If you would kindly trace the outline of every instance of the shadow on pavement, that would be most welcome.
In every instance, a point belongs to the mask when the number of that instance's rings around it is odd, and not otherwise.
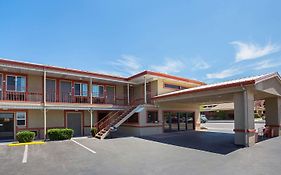
[[[234,144],[234,134],[230,133],[206,132],[208,131],[188,131],[186,132],[166,133],[158,135],[148,136],[138,137],[140,138],[148,140],[157,142],[162,143],[188,148],[204,151],[220,154],[225,155],[244,147],[238,146]]]

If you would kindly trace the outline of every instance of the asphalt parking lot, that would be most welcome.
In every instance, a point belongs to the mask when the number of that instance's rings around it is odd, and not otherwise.
[[[202,132],[188,131],[190,132],[173,133],[163,134],[140,138],[134,137],[127,137],[112,139],[100,140],[89,138],[76,138],[72,140],[53,142],[48,142],[42,145],[29,145],[27,149],[27,154],[25,155],[26,146],[12,147],[5,145],[0,145],[0,174],[10,175],[23,174],[35,175],[40,174],[114,174],[118,175],[147,174],[165,174],[169,175],[174,174],[240,174],[264,174],[279,175],[281,171],[280,163],[281,161],[281,137],[271,139],[258,143],[254,147],[248,148],[243,148],[233,145],[233,139],[234,135],[231,133],[226,133],[210,132],[206,131]],[[26,162],[24,162],[24,156],[26,156]]]

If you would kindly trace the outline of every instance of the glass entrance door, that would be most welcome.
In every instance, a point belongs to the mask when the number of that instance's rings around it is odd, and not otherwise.
[[[14,139],[14,114],[12,113],[0,113],[0,139],[3,140]]]
[[[187,130],[187,114],[182,112],[178,114],[179,116],[179,129],[180,131],[184,131]]]
[[[190,112],[188,113],[187,114],[187,130],[194,130],[195,129],[194,120],[194,112]]]
[[[164,112],[163,114],[164,128],[164,132],[182,131],[193,130],[194,130],[194,112]]]

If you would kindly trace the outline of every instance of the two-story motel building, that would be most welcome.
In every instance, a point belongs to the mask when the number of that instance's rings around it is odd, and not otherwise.
[[[90,128],[95,127],[99,128],[98,138],[104,138],[113,127],[117,128],[117,132],[128,135],[141,136],[145,135],[158,134],[165,132],[195,130],[200,129],[200,105],[217,102],[234,102],[235,126],[235,143],[248,146],[253,144],[254,132],[253,101],[259,99],[265,99],[267,110],[267,125],[273,128],[275,135],[279,135],[281,120],[280,114],[281,106],[280,98],[281,92],[280,76],[276,73],[241,79],[209,85],[199,81],[189,79],[151,71],[144,71],[130,77],[122,77],[53,66],[23,62],[4,59],[0,59],[0,139],[15,139],[15,134],[21,130],[28,130],[36,132],[37,138],[46,138],[47,128],[73,128],[75,136],[90,135]]]

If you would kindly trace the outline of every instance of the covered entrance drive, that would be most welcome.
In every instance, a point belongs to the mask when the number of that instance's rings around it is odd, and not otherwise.
[[[241,79],[196,87],[159,95],[154,98],[155,102],[161,107],[183,105],[197,106],[195,110],[199,111],[200,105],[219,103],[234,103],[234,128],[235,136],[234,143],[238,145],[250,146],[254,145],[256,141],[255,136],[256,131],[254,124],[254,100],[265,100],[266,120],[266,126],[270,128],[273,136],[278,136],[281,134],[280,130],[281,122],[281,79],[278,73],[269,74]],[[195,121],[200,123],[200,112],[195,112]]]

